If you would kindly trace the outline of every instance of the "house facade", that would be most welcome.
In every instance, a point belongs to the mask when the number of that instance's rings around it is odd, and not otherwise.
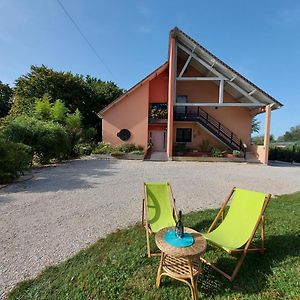
[[[167,158],[171,159],[184,150],[194,156],[204,152],[206,148],[215,148],[228,152],[236,150],[245,158],[251,155],[266,164],[268,160],[271,112],[283,105],[211,53],[178,28],[173,28],[170,33],[168,61],[154,71],[124,94],[102,110],[99,115],[102,119],[102,131],[103,141],[116,145],[122,143],[134,143],[142,146],[146,149],[151,145],[151,151],[165,153]],[[251,144],[251,129],[252,119],[257,115],[265,112],[265,134],[264,145],[256,147]]]

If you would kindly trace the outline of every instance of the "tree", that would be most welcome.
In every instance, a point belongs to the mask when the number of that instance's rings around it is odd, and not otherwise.
[[[286,131],[284,135],[279,137],[278,140],[278,141],[291,142],[300,141],[300,124],[294,127],[291,127],[289,131]]]
[[[0,81],[0,118],[1,118],[5,117],[8,113],[11,107],[12,103],[13,90],[8,86],[10,85],[5,84]]]
[[[65,104],[66,108],[73,114],[78,108],[82,115],[82,122],[85,127],[95,127],[100,121],[97,115],[99,111],[123,93],[123,90],[118,87],[114,82],[105,82],[89,76],[85,78],[79,75],[75,75],[70,72],[55,71],[43,65],[41,66],[32,66],[29,73],[18,78],[15,85],[15,100],[11,112],[13,118],[24,113],[29,114],[33,109],[36,98],[42,98],[46,94],[51,98],[52,103],[57,99],[61,99]]]
[[[260,121],[256,120],[258,119],[254,117],[252,120],[251,133],[258,133],[260,130]]]
[[[252,137],[252,142],[256,145],[263,145],[264,143],[264,135],[258,135],[260,136],[256,136]],[[274,134],[273,136],[271,133],[270,137],[270,141],[271,143],[275,142]]]
[[[65,123],[66,115],[68,111],[64,104],[62,100],[59,99],[54,102],[54,103],[51,110],[52,119],[57,122],[63,124]]]
[[[52,106],[50,102],[52,98],[45,94],[43,98],[39,99],[36,100],[34,107],[34,115],[35,115],[37,119],[44,120],[50,120],[52,116]]]

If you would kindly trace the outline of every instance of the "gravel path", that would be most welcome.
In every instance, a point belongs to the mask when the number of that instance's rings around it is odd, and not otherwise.
[[[37,275],[45,266],[59,263],[95,241],[118,228],[126,226],[140,220],[141,214],[141,201],[143,194],[143,181],[167,181],[171,182],[177,202],[178,208],[182,208],[185,213],[189,211],[217,207],[233,186],[235,186],[278,194],[290,193],[300,190],[300,167],[284,166],[267,166],[232,163],[164,162],[143,162],[137,161],[103,160],[91,157],[85,160],[73,161],[54,168],[45,168],[34,171],[34,179],[25,182],[13,184],[0,190],[0,300],[18,281]]]

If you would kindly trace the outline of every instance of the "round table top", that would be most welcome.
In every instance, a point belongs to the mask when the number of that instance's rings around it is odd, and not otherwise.
[[[194,237],[194,244],[188,247],[175,247],[164,241],[164,234],[169,230],[174,229],[174,227],[168,227],[159,231],[155,236],[155,240],[158,247],[161,251],[168,255],[170,255],[176,257],[182,257],[197,256],[204,252],[206,249],[207,244],[206,241],[202,235],[198,232],[190,228],[186,227],[184,227],[184,232],[186,232],[190,234]]]

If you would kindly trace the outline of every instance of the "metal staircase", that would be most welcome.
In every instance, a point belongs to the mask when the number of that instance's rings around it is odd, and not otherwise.
[[[186,106],[184,112],[178,112],[174,111],[174,121],[188,121],[197,122],[204,127],[232,150],[237,150],[243,152],[245,158],[246,152],[246,148],[243,143],[241,139],[229,129],[222,124],[203,110],[199,107],[197,107],[197,110],[188,111]]]

